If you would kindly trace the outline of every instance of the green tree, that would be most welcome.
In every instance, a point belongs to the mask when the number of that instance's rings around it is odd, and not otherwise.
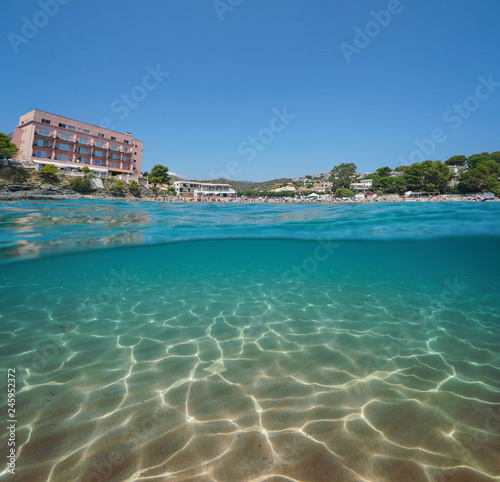
[[[500,196],[500,182],[497,177],[493,176],[489,176],[485,181],[484,188],[484,190],[490,192],[494,193],[496,197]]]
[[[160,164],[156,164],[148,175],[148,179],[151,184],[155,187],[159,184],[170,184],[171,178],[168,173],[168,167],[164,166]]]
[[[428,160],[420,163],[415,163],[405,168],[403,175],[404,180],[408,189],[414,191],[435,192],[437,191],[441,193],[445,191],[452,176],[450,169],[443,163],[439,161],[432,161]]]
[[[357,166],[353,163],[343,163],[336,166],[331,170],[330,181],[332,184],[332,191],[336,192],[335,191],[340,188],[349,189],[351,183],[355,182],[356,176]]]
[[[488,187],[495,187],[496,183],[494,181],[500,174],[500,164],[492,160],[487,160],[477,164],[475,168],[471,169],[460,174],[458,188],[460,192],[465,193],[477,192],[485,190],[492,190]]]
[[[489,153],[484,152],[480,154],[475,154],[467,158],[467,164],[469,168],[470,169],[474,169],[479,164],[483,162],[491,160],[491,158]]]
[[[140,189],[140,184],[136,181],[134,180],[130,182],[128,187],[130,191],[136,191]]]
[[[491,160],[493,160],[500,163],[500,151],[494,151],[496,152],[492,152],[490,155]]]
[[[347,188],[337,188],[335,191],[334,196],[338,198],[348,197],[352,197],[356,194],[353,191]]]
[[[39,171],[45,179],[47,179],[54,180],[58,178],[59,169],[54,165],[52,164],[46,164]]]
[[[402,194],[408,190],[406,181],[403,176],[396,176],[392,177],[385,177],[380,179],[377,184],[376,189],[381,189],[384,193],[391,194]]]
[[[463,155],[456,155],[449,158],[449,159],[445,161],[445,164],[449,166],[453,165],[454,166],[465,166],[467,162],[467,157]]]
[[[383,178],[384,177],[388,177],[391,175],[392,171],[393,170],[389,167],[381,167],[376,170],[375,173],[376,174]]]
[[[0,159],[12,159],[18,154],[19,150],[17,146],[11,142],[11,138],[7,135],[3,133],[0,133]]]
[[[90,170],[88,166],[82,166],[84,167],[80,168],[80,171],[85,173],[89,173],[90,171]]]

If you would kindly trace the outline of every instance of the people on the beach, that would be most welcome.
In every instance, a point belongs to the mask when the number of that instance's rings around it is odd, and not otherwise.
[[[443,195],[415,198],[410,198],[396,195],[370,196],[366,198],[337,198],[327,195],[320,198],[294,197],[260,197],[252,198],[243,196],[235,197],[229,197],[207,196],[200,197],[170,196],[158,196],[155,201],[159,202],[182,203],[276,203],[280,204],[293,203],[361,203],[384,202],[427,202],[470,201],[475,202],[484,200],[479,196]]]

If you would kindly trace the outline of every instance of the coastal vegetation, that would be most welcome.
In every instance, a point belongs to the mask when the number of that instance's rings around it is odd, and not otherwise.
[[[171,178],[169,174],[168,175],[169,169],[165,165],[157,164],[152,168],[151,172],[147,173],[147,178],[150,184],[152,184],[154,188],[159,184],[170,184]]]
[[[351,184],[357,180],[357,166],[353,163],[343,163],[336,166],[331,170],[330,181],[332,184],[332,192],[335,192],[339,189],[345,189],[349,190]]]
[[[10,159],[14,158],[17,154],[19,150],[15,144],[11,142],[11,137],[6,134],[0,132],[0,159]]]
[[[351,189],[345,188],[339,188],[335,190],[334,195],[337,198],[346,198],[354,196],[356,194]]]
[[[136,181],[131,181],[128,187],[129,191],[135,195],[139,192],[140,186],[140,184]]]
[[[115,192],[121,193],[125,189],[126,185],[123,180],[119,179],[118,179],[111,185],[110,189]]]
[[[55,165],[51,164],[46,164],[40,169],[40,173],[44,179],[53,181],[58,179],[58,176],[59,170]]]
[[[87,192],[92,190],[92,186],[90,181],[91,180],[86,177],[75,177],[71,179],[70,178],[69,185],[73,190],[80,192]]]

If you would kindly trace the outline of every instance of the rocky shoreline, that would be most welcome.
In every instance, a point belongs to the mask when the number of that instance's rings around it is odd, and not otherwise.
[[[0,201],[40,200],[66,200],[89,199],[114,200],[143,202],[145,201],[150,202],[155,200],[154,196],[141,192],[139,196],[135,196],[129,193],[115,193],[98,190],[87,192],[78,192],[64,187],[60,187],[48,184],[24,184],[0,184]]]

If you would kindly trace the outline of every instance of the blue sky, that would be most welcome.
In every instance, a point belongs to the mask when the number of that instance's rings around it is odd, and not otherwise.
[[[0,110],[0,132],[11,133],[21,114],[36,108],[98,125],[103,122],[121,132],[130,131],[144,143],[143,171],[159,162],[188,178],[207,179],[222,176],[235,180],[263,180],[325,172],[341,162],[355,162],[360,173],[388,165],[392,167],[425,159],[444,160],[453,155],[500,150],[500,38],[498,34],[499,0],[375,0],[368,2],[340,0],[154,0],[109,2],[93,0],[3,0],[0,9],[2,38],[0,49],[5,64]]]

